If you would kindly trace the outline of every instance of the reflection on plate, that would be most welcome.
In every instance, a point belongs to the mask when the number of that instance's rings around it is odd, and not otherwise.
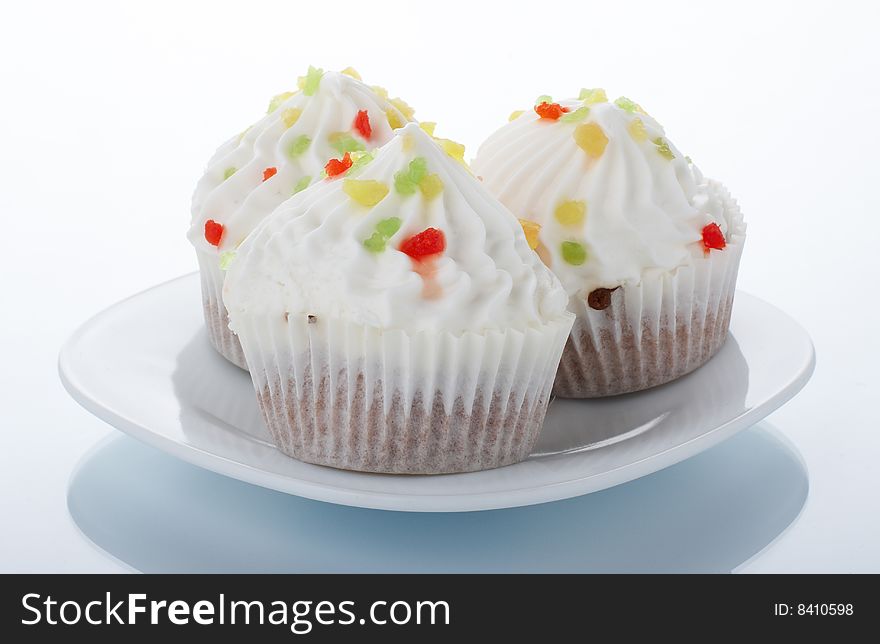
[[[807,472],[793,445],[763,423],[681,464],[611,489],[562,501],[507,510],[457,513],[411,513],[375,511],[317,502],[250,485],[197,468],[126,437],[116,436],[104,441],[84,457],[72,478],[67,496],[70,513],[81,531],[103,550],[138,571],[155,572],[730,572],[755,556],[776,539],[797,517],[808,495]]]
[[[83,406],[120,429],[181,459],[234,478],[309,498],[362,507],[416,511],[467,511],[541,503],[593,492],[649,474],[701,452],[760,420],[794,395],[808,380],[814,364],[813,346],[804,331],[781,311],[745,293],[738,293],[728,341],[710,362],[686,377],[652,390],[606,399],[581,401],[555,399],[550,405],[543,433],[532,456],[523,463],[485,472],[424,477],[355,473],[302,463],[286,457],[272,447],[261,421],[248,375],[214,354],[203,331],[197,275],[189,275],[159,286],[124,301],[93,318],[76,333],[62,351],[59,368],[66,388]]]

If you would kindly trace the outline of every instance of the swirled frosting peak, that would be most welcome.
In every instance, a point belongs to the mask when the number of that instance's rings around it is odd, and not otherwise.
[[[519,222],[480,183],[457,158],[457,148],[442,140],[438,141],[415,123],[405,126],[370,162],[339,178],[330,178],[280,205],[241,246],[225,280],[224,298],[233,330],[239,331],[242,318],[251,315],[302,315],[325,316],[376,328],[457,332],[536,327],[564,316],[567,298],[559,282],[531,250]]]
[[[474,172],[482,178],[485,186],[518,217],[533,222],[532,234],[537,252],[559,277],[570,296],[581,297],[598,288],[613,288],[629,282],[638,282],[648,269],[672,270],[702,257],[705,252],[723,252],[723,238],[730,226],[717,185],[705,179],[696,167],[668,140],[661,125],[632,100],[622,97],[610,103],[603,89],[582,90],[578,99],[554,101],[548,96],[539,97],[533,109],[512,113],[510,122],[484,141],[473,164]]]
[[[219,262],[228,263],[229,253],[238,246],[260,221],[282,202],[320,180],[328,172],[343,172],[360,156],[392,139],[394,129],[404,126],[412,117],[412,110],[401,99],[389,99],[386,90],[364,84],[354,70],[348,69],[343,72],[326,72],[310,67],[308,73],[299,79],[299,89],[276,96],[270,101],[266,115],[242,133],[227,141],[214,154],[196,188],[192,202],[192,223],[188,236],[197,249],[216,252]]]

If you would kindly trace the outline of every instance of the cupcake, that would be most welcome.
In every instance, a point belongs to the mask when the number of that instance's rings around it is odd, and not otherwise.
[[[533,247],[559,278],[569,297],[569,310],[577,316],[562,358],[553,393],[561,397],[586,398],[634,392],[670,381],[698,368],[717,352],[727,336],[737,272],[745,236],[745,226],[737,204],[722,185],[708,178],[667,139],[662,126],[636,103],[622,97],[610,103],[602,89],[582,90],[578,99],[555,102],[543,95],[532,110],[512,113],[510,121],[484,142],[472,167],[487,189],[529,226]]]
[[[227,274],[223,293],[231,328],[240,339],[266,424],[281,452],[303,461],[345,469],[374,472],[428,474],[482,470],[521,461],[530,453],[543,422],[559,359],[573,321],[562,286],[529,247],[521,225],[445,148],[460,157],[464,149],[445,141],[438,142],[416,124],[407,125],[365,165],[326,180],[282,204],[241,244]]]
[[[306,76],[299,78],[299,91],[280,94],[271,100],[265,117],[221,146],[211,159],[195,190],[192,202],[192,222],[188,236],[196,251],[200,269],[204,315],[211,344],[225,357],[242,368],[246,368],[240,345],[228,328],[226,312],[222,304],[222,287],[225,269],[235,249],[263,218],[282,202],[329,174],[337,173],[357,162],[370,149],[381,146],[393,136],[393,130],[402,126],[412,117],[412,110],[400,99],[388,99],[384,89],[365,85],[353,69],[341,73],[327,72],[310,67]]]

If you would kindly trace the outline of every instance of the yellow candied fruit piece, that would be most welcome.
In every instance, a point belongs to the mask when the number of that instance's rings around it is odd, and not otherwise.
[[[386,197],[389,191],[389,187],[385,184],[378,181],[372,180],[345,179],[343,183],[343,191],[353,200],[359,204],[368,207],[372,207],[376,205]]]
[[[348,76],[360,81],[362,81],[362,77],[353,67],[349,66],[342,70],[340,73]]]
[[[413,119],[414,113],[414,109],[410,106],[402,99],[398,97],[399,98],[394,98],[389,101],[393,106],[397,108],[404,117],[409,121]]]
[[[378,96],[387,101],[389,96],[387,89],[377,85],[370,87]]]
[[[579,99],[583,101],[585,105],[590,105],[607,102],[608,100],[607,95],[604,89],[599,88],[588,89],[584,88],[580,90]]]
[[[529,247],[533,250],[537,248],[540,242],[539,235],[541,229],[541,225],[532,221],[524,219],[518,219],[526,238]]]
[[[267,113],[271,113],[275,111],[278,107],[288,99],[294,96],[295,92],[284,92],[277,95],[272,98],[267,109]]]
[[[435,140],[447,154],[459,162],[464,163],[465,146],[452,140],[439,138]]]
[[[419,182],[419,189],[426,200],[432,200],[442,192],[443,188],[443,182],[437,174],[431,174],[426,176]]]
[[[604,152],[608,142],[608,137],[598,124],[592,122],[579,125],[574,131],[573,137],[577,144],[592,158],[597,159],[601,157]]]
[[[402,148],[403,152],[409,152],[414,147],[415,143],[414,137],[410,134],[403,135]]]
[[[634,118],[627,127],[629,134],[635,141],[640,143],[646,141],[648,136],[646,128],[643,122],[640,118]]]
[[[388,121],[389,125],[393,129],[398,129],[404,126],[406,123],[401,117],[397,110],[393,108],[388,108],[386,111],[386,117]]]
[[[515,120],[524,113],[524,110],[518,110],[514,111],[509,115],[508,120],[510,122]]]
[[[556,220],[563,226],[577,226],[582,225],[586,217],[587,208],[585,201],[571,200],[560,202],[555,210],[554,215]]]
[[[433,137],[436,126],[436,122],[426,122],[428,121],[419,123],[419,127],[430,136]]]
[[[282,111],[281,117],[284,124],[286,128],[292,127],[297,121],[301,115],[302,110],[298,108],[288,108]]]

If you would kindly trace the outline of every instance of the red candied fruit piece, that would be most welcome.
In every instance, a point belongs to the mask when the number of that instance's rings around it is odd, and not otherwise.
[[[718,224],[713,222],[705,226],[702,230],[702,241],[705,251],[708,252],[712,249],[720,250],[726,248],[726,241],[722,232]]]
[[[330,159],[324,167],[328,177],[335,177],[347,171],[352,165],[351,157],[349,152],[346,152],[342,159]]]
[[[266,181],[277,173],[277,167],[267,167],[263,172],[263,181]]]
[[[357,131],[365,140],[369,140],[372,134],[372,130],[367,110],[359,110],[354,122],[354,127]]]
[[[218,247],[224,231],[224,226],[216,221],[210,219],[205,222],[205,238],[208,243]]]
[[[400,245],[399,250],[415,260],[420,260],[427,257],[441,253],[445,250],[446,246],[445,236],[442,230],[430,227],[423,231],[407,238]]]
[[[564,107],[557,103],[542,102],[534,107],[535,111],[541,119],[557,120],[565,113],[570,111],[568,107]]]

